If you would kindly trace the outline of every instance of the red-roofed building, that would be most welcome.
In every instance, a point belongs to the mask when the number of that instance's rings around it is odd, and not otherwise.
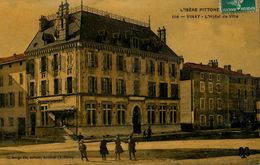
[[[191,63],[185,63],[181,75],[181,122],[183,126],[191,126],[198,129],[233,127],[245,127],[247,122],[253,123],[255,119],[255,93],[254,78],[248,74],[243,74],[241,70],[237,71],[232,71],[230,65],[227,65],[223,68],[219,68],[217,60],[210,60],[208,65]]]
[[[26,70],[26,66],[24,54],[19,54],[17,55],[15,54],[12,56],[0,59],[0,129],[2,137],[13,135],[13,136],[20,137],[26,135],[28,132],[28,125],[27,118],[28,120],[27,105],[26,99],[27,97],[27,91]]]

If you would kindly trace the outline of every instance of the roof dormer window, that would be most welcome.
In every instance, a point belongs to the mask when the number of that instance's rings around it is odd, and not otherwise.
[[[102,42],[103,43],[107,41],[107,37],[108,35],[107,31],[103,29],[104,30],[98,30],[98,34],[97,38],[98,42]]]
[[[113,39],[115,44],[120,45],[121,41],[121,36],[120,32],[115,32],[117,33],[113,33],[112,36]]]
[[[131,48],[135,48],[138,49],[139,47],[139,38],[135,37],[134,36],[131,40]]]

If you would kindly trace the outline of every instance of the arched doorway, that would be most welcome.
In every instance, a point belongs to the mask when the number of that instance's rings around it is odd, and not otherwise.
[[[133,110],[132,122],[133,124],[133,133],[141,133],[141,115],[140,108],[137,106],[135,106]]]

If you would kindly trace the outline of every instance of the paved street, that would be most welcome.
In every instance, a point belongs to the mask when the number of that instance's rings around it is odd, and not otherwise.
[[[141,142],[137,143],[137,161],[128,161],[127,152],[123,153],[121,161],[115,161],[113,157],[114,143],[109,143],[108,148],[110,152],[107,162],[102,162],[98,153],[99,147],[99,143],[95,142],[91,143],[87,143],[87,147],[90,154],[89,155],[90,162],[82,162],[78,155],[78,146],[76,142],[69,140],[64,143],[45,144],[21,146],[19,147],[4,147],[0,148],[0,153],[2,153],[0,160],[0,164],[64,164],[150,164],[165,164],[163,165],[172,164],[237,164],[254,164],[260,164],[260,154],[251,155],[247,158],[242,159],[238,156],[234,155],[226,155],[223,153],[218,153],[223,155],[216,157],[208,155],[210,157],[199,159],[190,159],[180,158],[176,159],[173,154],[179,152],[184,152],[191,150],[196,150],[211,149],[219,151],[232,150],[236,151],[241,146],[245,147],[246,146],[253,150],[260,150],[260,139],[223,139],[219,140],[188,140],[168,141],[146,142]],[[122,143],[124,150],[127,150],[127,143]],[[18,154],[12,154],[3,156],[3,153],[20,153]],[[167,157],[160,158],[159,153]],[[153,156],[153,152],[157,152],[155,157]],[[56,153],[47,155],[43,153]]]

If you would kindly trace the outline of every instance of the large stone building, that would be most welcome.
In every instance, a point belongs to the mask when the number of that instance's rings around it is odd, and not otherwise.
[[[144,23],[88,7],[82,6],[70,10],[67,2],[60,5],[57,14],[48,17],[42,16],[40,20],[40,26],[39,30],[25,52],[27,61],[27,69],[29,92],[29,104],[31,128],[31,134],[47,135],[54,126],[66,125],[75,133],[79,133],[87,135],[107,135],[139,133],[150,124],[154,132],[176,131],[180,130],[179,99],[180,58],[166,45],[166,28],[158,29],[158,36],[151,30],[149,24]]]
[[[243,74],[241,70],[236,72],[231,70],[231,66],[229,64],[223,68],[219,68],[217,60],[210,60],[208,65],[189,63],[185,63],[182,71],[181,80],[181,123],[184,128],[190,127],[197,129],[220,128],[228,127],[235,126],[233,127],[241,126],[250,120],[252,122],[254,121],[255,113],[255,99],[254,78],[248,74]]]
[[[8,57],[4,58],[0,58],[0,129],[0,133],[2,137],[11,135],[16,136],[22,136],[28,134],[28,127],[26,119],[28,114],[26,105],[27,92],[26,69],[25,59],[23,54],[15,55]]]

